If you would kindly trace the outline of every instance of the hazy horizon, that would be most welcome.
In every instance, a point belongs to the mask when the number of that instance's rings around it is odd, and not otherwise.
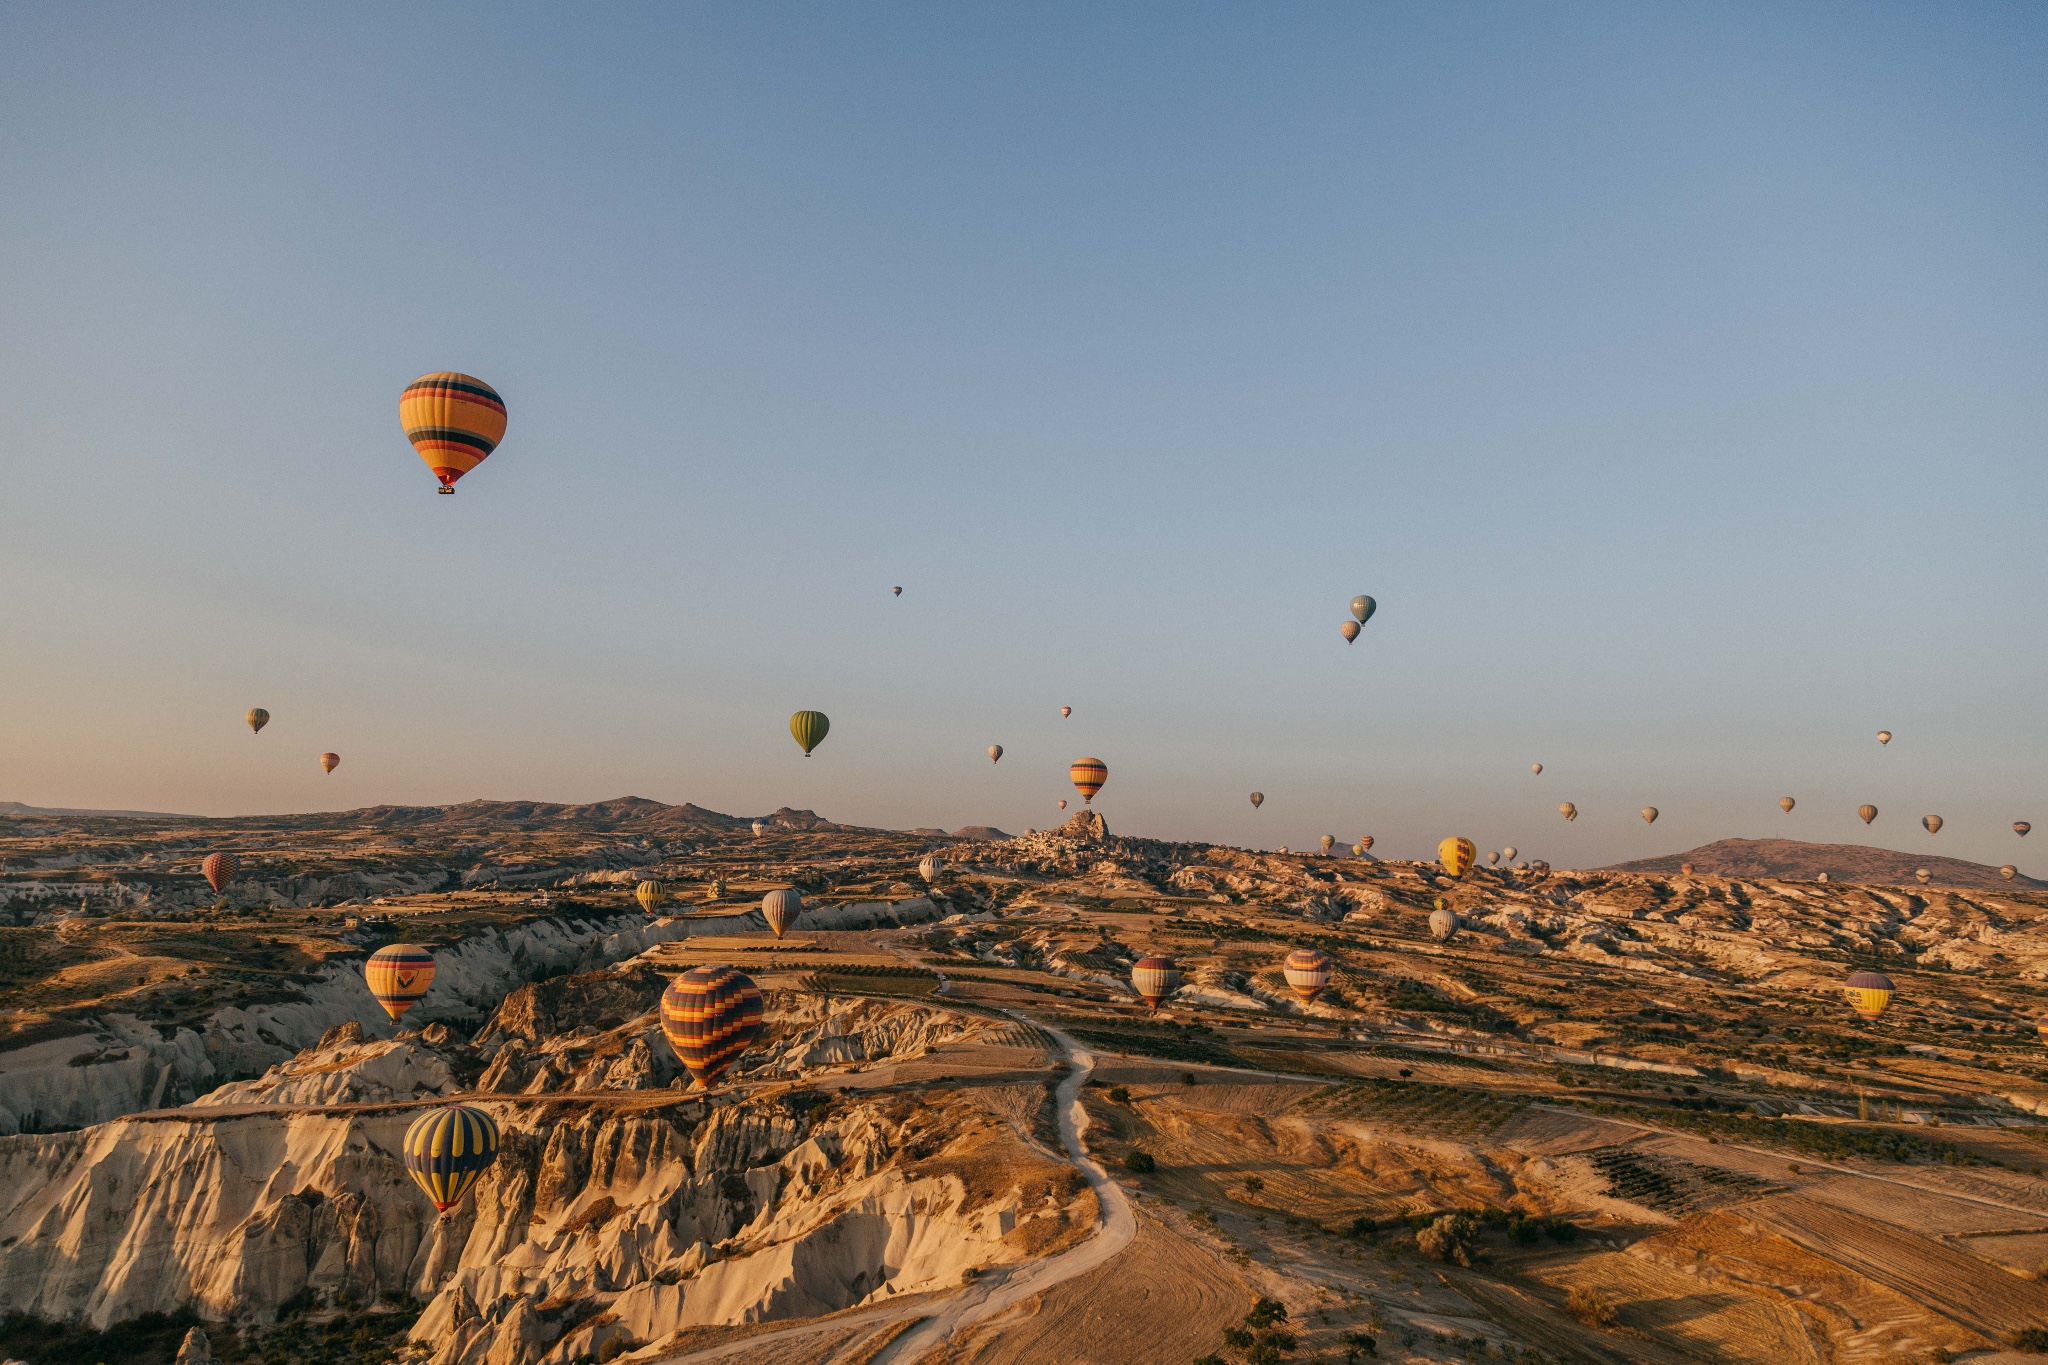
[[[1051,827],[1079,755],[1110,765],[1098,804],[1115,831],[1264,847],[1375,834],[1375,853],[1418,858],[1449,832],[1574,867],[1656,856],[1732,836],[1865,844],[2048,872],[2010,822],[2041,823],[2048,329],[2048,13],[2033,7],[1436,8],[862,9],[434,11],[450,42],[394,42],[411,9],[167,11],[9,7],[0,63],[0,457],[10,522],[0,542],[0,798],[39,806],[254,814],[500,798],[581,802],[633,794],[738,813],[792,806],[875,827]],[[398,429],[398,390],[437,368],[487,378],[511,412],[500,450],[445,499]],[[785,730],[799,707],[830,714],[831,736],[806,760]],[[1380,603],[1357,645],[1336,634],[1354,593]]]

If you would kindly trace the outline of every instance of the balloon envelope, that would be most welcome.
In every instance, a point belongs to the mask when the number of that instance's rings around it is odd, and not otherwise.
[[[761,820],[756,820],[751,823],[750,829],[753,835],[757,838],[761,837],[765,833],[767,826],[766,822]]]
[[[1335,836],[1328,834],[1320,836],[1319,842],[1322,850],[1326,853],[1335,845]]]
[[[1177,988],[1179,973],[1172,959],[1156,955],[1148,955],[1139,959],[1132,969],[1132,986],[1149,1007],[1154,1009]]]
[[[2008,880],[2013,880],[2017,873],[2016,865],[2008,864],[2000,867],[1998,870],[2001,876]]]
[[[760,1032],[763,1024],[763,998],[751,978],[727,965],[705,965],[693,968],[672,980],[660,1001],[662,1031],[700,1089],[708,1087],[743,1054]]]
[[[1790,796],[1781,797],[1778,803],[1783,812],[1788,813],[1794,809],[1796,802],[1794,798]]]
[[[918,870],[921,878],[929,884],[934,883],[938,878],[942,870],[943,862],[935,855],[928,855],[919,862]]]
[[[1874,821],[1879,812],[1875,805],[1865,804],[1858,808],[1857,812],[1862,821],[1867,825]]]
[[[635,898],[646,913],[651,914],[658,908],[665,904],[668,898],[664,888],[657,880],[642,880],[635,890]]]
[[[409,1125],[402,1146],[405,1168],[442,1214],[455,1205],[473,1187],[495,1159],[501,1141],[497,1124],[486,1111],[471,1105],[454,1105],[431,1109]]]
[[[226,885],[237,875],[240,865],[238,856],[231,852],[218,852],[207,855],[202,861],[201,871],[216,894],[220,893]]]
[[[1361,625],[1367,622],[1376,610],[1376,602],[1372,597],[1365,595],[1358,595],[1351,600],[1350,608],[1354,618]]]
[[[892,589],[892,595],[901,597],[900,596],[903,590],[901,586],[894,586]]]
[[[1922,824],[1930,834],[1938,833],[1943,824],[1943,818],[1937,815],[1928,815],[1923,817]]]
[[[1255,791],[1250,794],[1250,802],[1256,809],[1263,805],[1264,796],[1262,792]]]
[[[1108,773],[1107,766],[1100,760],[1089,756],[1075,760],[1070,766],[1070,780],[1084,798],[1084,803],[1092,804],[1092,798],[1106,782]]]
[[[436,973],[435,959],[428,949],[418,945],[401,943],[384,946],[372,954],[365,965],[365,980],[375,1000],[387,1013],[394,1024],[428,992]]]
[[[1892,732],[1885,730],[1877,731],[1877,737],[1881,745],[1888,745],[1892,736]]]
[[[813,750],[825,737],[829,729],[829,720],[822,712],[805,710],[792,714],[789,724],[790,732],[801,747],[807,758]]]
[[[1656,808],[1645,806],[1640,813],[1642,818],[1646,824],[1653,824],[1658,817],[1659,812]]]
[[[1460,922],[1457,913],[1440,902],[1430,915],[1428,923],[1431,934],[1440,942],[1448,942],[1456,933]]]
[[[1532,773],[1540,775],[1543,769],[1543,765],[1539,762],[1531,765]]]
[[[319,760],[320,765],[325,772],[330,773],[338,766],[340,759],[338,754],[331,752],[321,753]]]
[[[1865,1020],[1874,1022],[1888,1009],[1895,994],[1895,986],[1890,979],[1878,973],[1863,971],[1851,975],[1845,984],[1845,992],[1852,1007]]]
[[[245,720],[254,733],[258,733],[270,721],[270,713],[264,708],[252,708],[246,713]]]
[[[1063,798],[1057,801],[1058,808],[1062,810],[1066,809],[1068,806],[1068,801]]]
[[[2013,823],[2012,827],[2017,835],[2024,837],[2030,832],[2031,826],[2029,822],[2023,821],[2018,821]]]
[[[1373,847],[1375,841],[1373,836],[1368,834],[1361,837],[1359,842],[1364,849],[1369,850]]]
[[[1061,713],[1063,717],[1071,717],[1072,707],[1070,706],[1061,706]]]
[[[1573,803],[1567,802],[1560,805],[1559,812],[1569,821],[1575,821],[1577,814],[1576,808]]]
[[[1928,869],[1916,869],[1914,874],[1917,881],[1923,884],[1928,883],[1931,879],[1931,875]]]
[[[1348,643],[1355,642],[1360,633],[1360,626],[1358,622],[1351,620],[1347,620],[1340,625],[1340,632]]]
[[[1439,842],[1438,859],[1448,875],[1454,878],[1462,878],[1476,860],[1476,845],[1470,840],[1461,836],[1450,836]]]
[[[987,751],[989,757],[992,762],[999,761],[1004,751],[1002,745],[990,745]]]
[[[455,482],[489,456],[503,437],[508,419],[503,399],[484,381],[458,372],[435,372],[415,380],[402,391],[400,406],[401,424],[409,441],[438,479],[444,491],[452,492]]]
[[[1305,1005],[1311,1004],[1333,976],[1331,959],[1318,949],[1306,948],[1292,950],[1283,962],[1283,974],[1289,987]]]
[[[788,926],[795,921],[801,912],[802,899],[800,893],[793,888],[781,888],[767,893],[763,898],[762,905],[764,917],[773,935],[778,939],[782,938]]]

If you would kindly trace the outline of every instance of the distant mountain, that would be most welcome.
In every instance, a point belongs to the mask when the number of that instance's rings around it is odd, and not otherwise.
[[[1003,840],[1011,837],[999,829],[991,826],[964,826],[952,832],[951,837],[974,840]]]
[[[1883,885],[1914,885],[1916,869],[1927,869],[1934,885],[1985,890],[2044,887],[2047,883],[2021,875],[2008,882],[1995,867],[1939,856],[1909,854],[1870,846],[1810,843],[1781,839],[1725,839],[1682,853],[1622,863],[1605,870],[1676,875],[1683,863],[1693,863],[1696,873],[1752,879],[1769,878],[1812,880],[1825,871],[1831,881]]]
[[[13,818],[57,817],[72,818],[187,819],[205,818],[158,812],[56,808],[40,808],[13,801],[0,801],[0,817]]]

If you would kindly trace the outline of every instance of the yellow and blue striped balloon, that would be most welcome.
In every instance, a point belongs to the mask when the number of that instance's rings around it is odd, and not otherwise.
[[[435,372],[415,380],[402,391],[400,407],[401,424],[410,442],[441,483],[440,493],[453,493],[455,482],[487,458],[502,439],[508,423],[504,401],[492,387],[478,378],[455,372]]]
[[[464,1197],[494,1160],[501,1140],[496,1121],[483,1109],[459,1104],[431,1110],[415,1120],[406,1133],[403,1148],[404,1163],[411,1176],[443,1214]]]
[[[763,1028],[763,997],[753,981],[738,970],[721,964],[695,967],[672,980],[659,1002],[663,1033],[700,1088],[707,1088],[745,1052]]]
[[[365,967],[366,983],[378,1004],[384,1008],[394,1023],[427,993],[435,976],[435,961],[431,952],[422,946],[410,944],[393,944],[377,950],[368,960]]]

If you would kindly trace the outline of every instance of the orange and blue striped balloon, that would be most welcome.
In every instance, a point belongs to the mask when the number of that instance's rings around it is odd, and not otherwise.
[[[724,965],[703,965],[687,971],[670,983],[659,1002],[663,1032],[699,1088],[707,1088],[745,1052],[763,1028],[763,997],[753,981],[738,970]]]
[[[1092,798],[1106,782],[1109,770],[1101,760],[1089,756],[1073,761],[1070,767],[1070,780],[1084,797],[1084,803],[1092,804]]]
[[[366,982],[377,1003],[384,1008],[394,1023],[427,993],[435,976],[435,959],[430,951],[420,945],[394,944],[379,949],[368,959],[365,969]]]
[[[499,1128],[486,1111],[466,1104],[433,1109],[416,1119],[407,1131],[403,1145],[404,1164],[416,1183],[426,1192],[441,1214],[457,1204],[493,1162],[500,1144]]]
[[[414,381],[402,391],[400,407],[401,424],[409,441],[441,482],[441,493],[453,493],[455,482],[487,458],[502,439],[507,425],[507,410],[499,394],[484,381],[458,372],[433,372]]]

